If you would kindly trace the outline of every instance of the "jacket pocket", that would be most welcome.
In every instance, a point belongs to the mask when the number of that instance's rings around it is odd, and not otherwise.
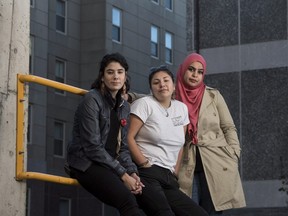
[[[231,146],[228,145],[226,146],[221,147],[226,154],[228,156],[233,159],[233,160],[238,161],[238,159],[239,159],[234,150]]]

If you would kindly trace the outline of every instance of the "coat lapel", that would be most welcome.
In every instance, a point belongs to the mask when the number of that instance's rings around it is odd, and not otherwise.
[[[213,91],[208,91],[207,88],[210,89],[208,88],[210,87],[206,87],[206,89],[205,89],[202,101],[200,108],[199,117],[200,118],[205,109],[213,102],[215,95],[211,92]]]

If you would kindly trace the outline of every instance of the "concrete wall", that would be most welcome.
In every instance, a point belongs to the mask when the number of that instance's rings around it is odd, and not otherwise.
[[[16,143],[16,77],[17,73],[28,74],[29,56],[29,1],[5,0],[0,0],[0,78],[0,160],[0,215],[11,216],[21,216],[25,215],[26,185],[25,181],[21,182],[18,182],[14,179],[15,175],[15,161],[16,153],[15,151]],[[23,103],[27,104],[27,100]]]
[[[288,87],[288,0],[282,0],[244,0],[190,0],[191,4],[196,8],[189,8],[197,14],[191,18],[194,24],[190,26],[191,37],[188,46],[192,51],[197,49],[207,60],[207,72],[206,81],[207,85],[217,88],[224,95],[236,124],[241,142],[242,154],[240,168],[248,208],[252,209],[279,208],[278,212],[274,213],[270,211],[269,215],[280,215],[280,211],[287,213],[288,199],[287,190],[288,168],[288,148],[287,144],[288,136],[288,117],[287,113],[288,107],[287,93]],[[257,215],[265,215],[264,211],[249,210]],[[250,211],[245,211],[244,215]]]

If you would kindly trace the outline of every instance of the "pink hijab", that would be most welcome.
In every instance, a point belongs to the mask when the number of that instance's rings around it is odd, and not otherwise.
[[[188,132],[193,144],[197,144],[198,143],[197,134],[197,126],[200,108],[203,96],[205,89],[205,85],[203,81],[204,77],[206,73],[206,62],[204,58],[200,55],[196,53],[191,53],[193,54],[188,55],[179,67],[177,72],[176,91],[176,99],[186,104],[188,108],[190,123],[188,126]],[[197,61],[201,63],[203,66],[204,71],[203,76],[202,82],[197,86],[195,87],[189,87],[184,83],[183,79],[184,75],[188,68],[192,63]]]

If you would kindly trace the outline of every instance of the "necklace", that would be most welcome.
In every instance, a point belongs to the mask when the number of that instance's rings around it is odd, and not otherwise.
[[[164,106],[153,96],[155,100],[160,108],[162,113],[163,113],[165,117],[169,117],[169,113],[168,110],[171,105],[171,100],[168,107],[167,108]]]
[[[163,108],[165,112],[165,114],[163,114],[167,117],[169,117],[168,109]]]
[[[169,112],[168,111],[169,107],[167,108],[163,107],[159,102],[159,106],[161,107],[162,113],[166,116],[164,117],[169,117]],[[163,113],[163,111],[164,111],[164,112]]]

